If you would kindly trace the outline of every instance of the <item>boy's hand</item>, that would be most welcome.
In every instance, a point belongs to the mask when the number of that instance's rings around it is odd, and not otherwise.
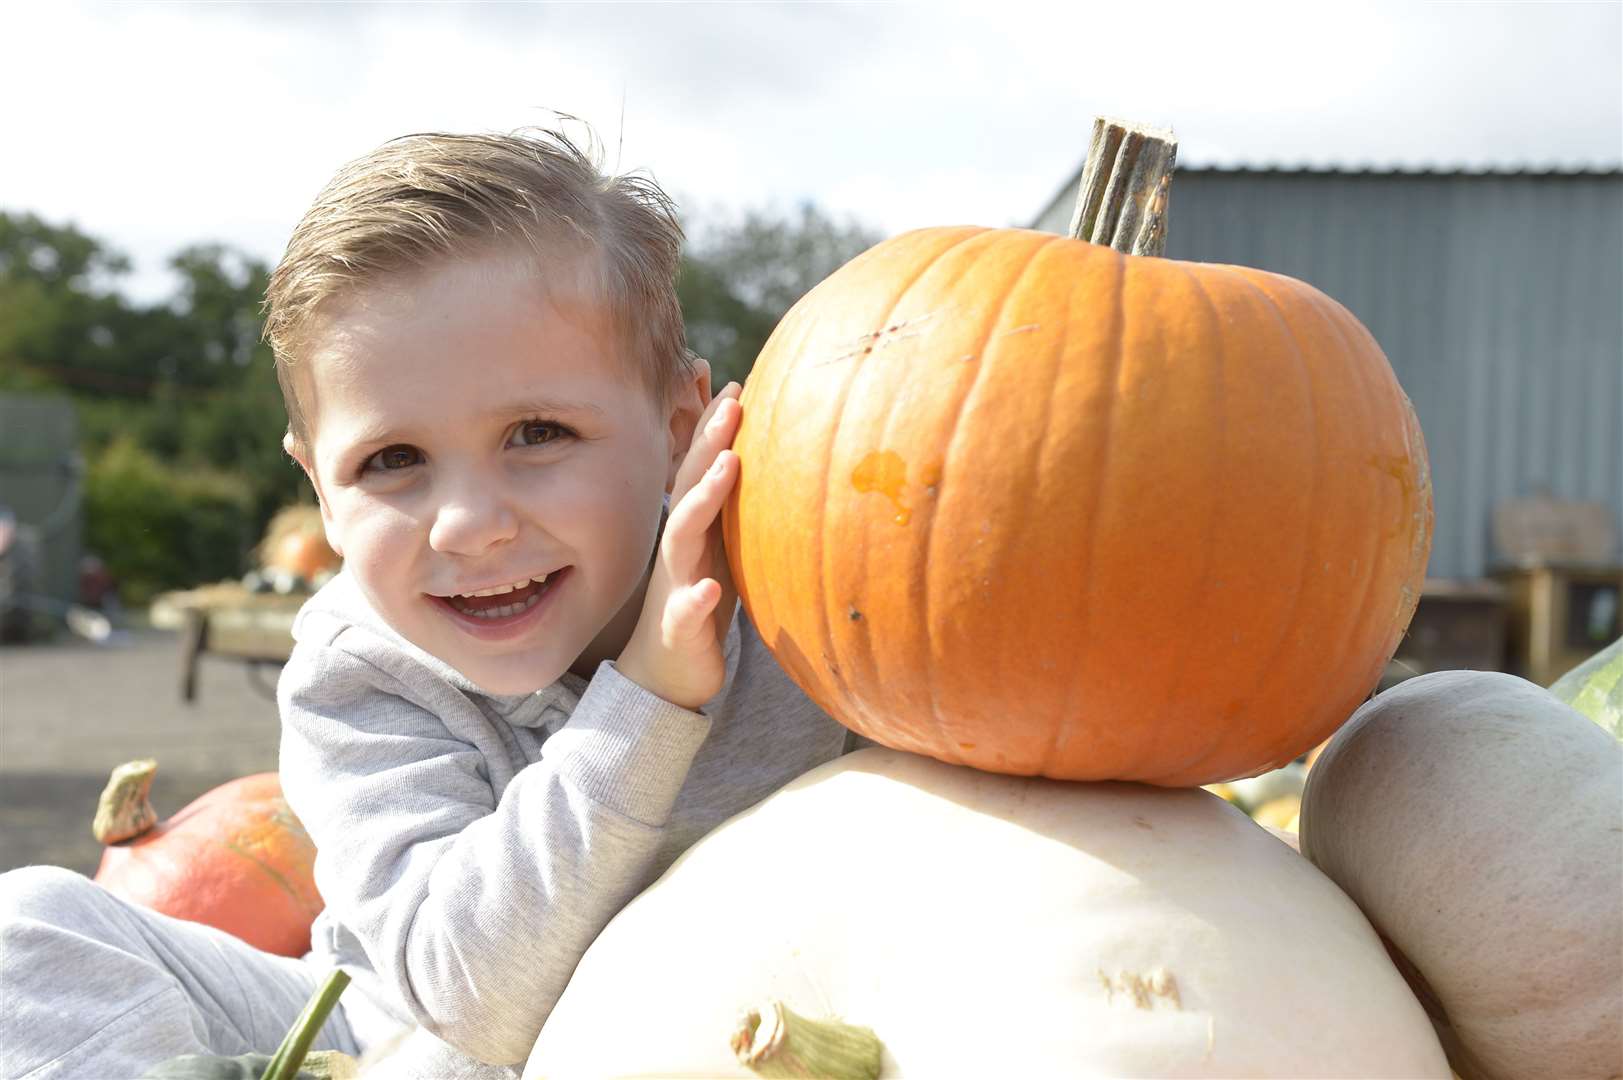
[[[741,418],[738,383],[730,383],[714,397],[699,421],[673,487],[671,507],[656,554],[641,616],[616,664],[620,673],[663,699],[693,711],[719,692],[726,672],[722,647],[737,601],[722,546],[720,511],[738,476],[738,457],[729,449]]]

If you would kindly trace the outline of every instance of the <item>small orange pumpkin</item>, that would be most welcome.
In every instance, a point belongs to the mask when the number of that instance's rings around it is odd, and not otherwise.
[[[311,581],[324,572],[337,570],[341,561],[321,534],[301,531],[290,533],[280,539],[272,550],[266,564],[269,569],[284,570]]]
[[[106,846],[94,880],[125,899],[175,917],[216,926],[262,950],[288,956],[303,956],[310,948],[310,926],[324,905],[313,879],[315,846],[283,797],[276,772],[239,778],[213,788],[161,823],[147,800],[156,763],[148,759],[118,766],[102,796],[93,831]]]
[[[996,772],[1190,786],[1248,776],[1283,764],[1327,737],[1374,687],[1416,607],[1429,551],[1433,512],[1427,458],[1413,411],[1377,342],[1347,309],[1303,282],[1259,270],[1125,254],[1097,244],[1022,229],[924,228],[881,243],[834,273],[790,310],[762,350],[742,395],[741,476],[723,515],[727,553],[744,605],[782,666],[831,716],[883,745]]]

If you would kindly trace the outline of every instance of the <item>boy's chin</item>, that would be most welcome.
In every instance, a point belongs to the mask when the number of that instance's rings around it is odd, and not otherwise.
[[[501,665],[469,664],[455,664],[456,669],[466,678],[487,695],[498,697],[509,697],[533,694],[552,684],[563,674],[563,670],[552,671],[549,666],[515,666],[511,668]]]

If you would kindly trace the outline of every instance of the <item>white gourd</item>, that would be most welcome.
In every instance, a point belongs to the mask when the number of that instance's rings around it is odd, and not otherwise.
[[[523,1073],[527,1080],[622,1076],[746,1077],[727,1040],[742,1009],[774,997],[801,1014],[871,1027],[884,1044],[883,1076],[923,1078],[1116,1076],[1448,1078],[1447,1064],[1426,1016],[1363,915],[1322,873],[1236,809],[1206,791],[1111,783],[1069,783],[995,775],[890,750],[870,748],[821,767],[702,839],[612,921],[584,956]]]
[[[1498,672],[1445,671],[1406,680],[1362,706],[1332,740],[1309,773],[1301,814],[1301,851],[1345,890],[1403,955],[1457,1072],[1464,1078],[1614,1078],[1623,1076],[1623,747],[1609,733],[1535,684]]]

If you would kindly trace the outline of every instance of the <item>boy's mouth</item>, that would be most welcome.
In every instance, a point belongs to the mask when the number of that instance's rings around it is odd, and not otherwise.
[[[513,583],[480,590],[473,593],[441,596],[435,597],[460,614],[477,619],[493,621],[512,617],[524,613],[537,604],[555,581],[563,575],[564,569]]]

